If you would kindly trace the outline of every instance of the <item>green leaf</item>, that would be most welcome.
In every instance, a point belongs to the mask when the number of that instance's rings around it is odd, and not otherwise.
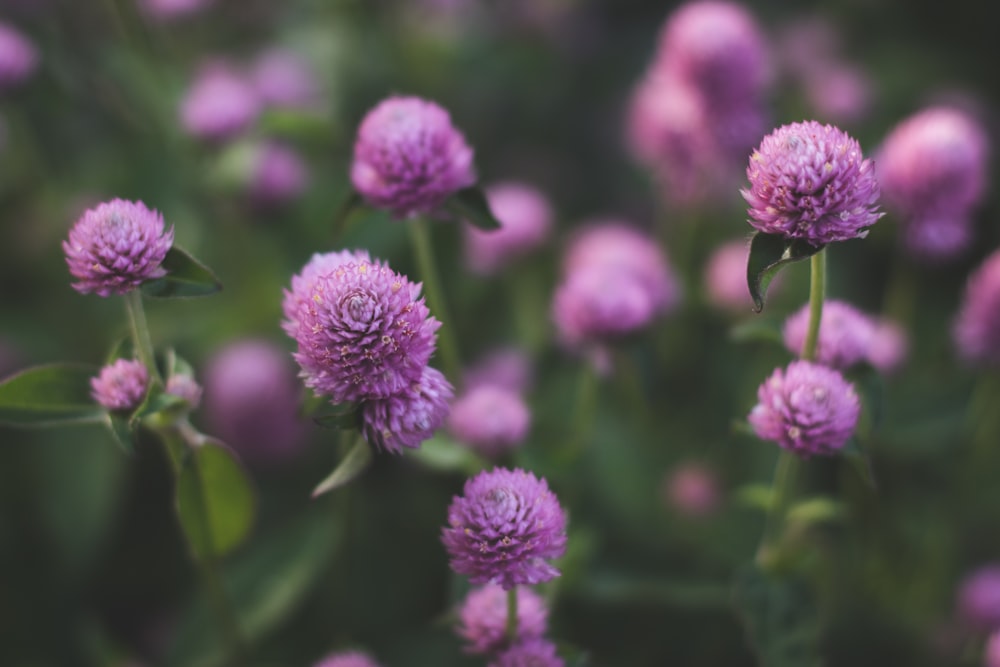
[[[754,317],[731,328],[728,335],[732,341],[740,343],[747,342],[762,342],[775,343],[784,347],[784,341],[781,322],[767,318],[760,318]]]
[[[128,454],[134,453],[135,449],[135,440],[136,430],[132,424],[129,416],[121,413],[106,413],[106,417],[105,422],[117,444]]]
[[[414,459],[428,468],[444,472],[460,472],[467,475],[476,474],[487,467],[487,462],[468,448],[459,444],[442,434],[440,432],[407,455]]]
[[[178,516],[192,550],[200,558],[212,555],[220,557],[228,553],[245,539],[251,528],[256,510],[256,499],[249,479],[232,453],[223,445],[213,442],[208,442],[191,451],[184,461],[177,482],[176,496]]]
[[[80,364],[50,364],[26,369],[7,378],[0,385],[0,423],[22,427],[51,426],[72,423],[97,423],[103,421],[105,410],[92,399],[90,381],[100,370],[92,366]]]
[[[814,246],[802,240],[786,238],[782,235],[757,232],[752,237],[747,268],[747,278],[749,290],[754,302],[754,311],[759,313],[763,310],[767,288],[772,280],[784,266],[808,258],[822,250],[824,246]]]
[[[486,196],[480,188],[473,186],[460,190],[447,200],[444,205],[445,209],[461,220],[465,221],[480,229],[487,231],[499,229],[501,225],[492,212]]]
[[[843,503],[829,497],[818,497],[799,501],[788,510],[787,517],[788,521],[794,522],[804,526],[838,520],[844,517],[844,508]]]
[[[216,293],[222,289],[222,284],[212,271],[185,251],[174,245],[168,252],[162,264],[167,273],[165,277],[144,283],[141,289],[145,296],[160,298],[178,298],[204,296]]]
[[[750,644],[759,659],[761,667],[816,667],[820,664],[819,647],[820,624],[819,615],[809,587],[799,579],[787,576],[780,577],[764,573],[754,566],[748,566],[738,571],[733,590],[733,602],[745,626]]]
[[[328,477],[317,486],[312,493],[313,498],[346,484],[356,478],[372,462],[371,448],[364,439],[358,438],[355,444]]]
[[[168,379],[176,375],[185,375],[193,378],[195,374],[192,365],[176,354],[176,352],[172,347],[165,352],[165,363],[166,375]]]
[[[747,507],[761,510],[765,512],[769,511],[774,503],[775,495],[774,490],[771,485],[767,484],[754,483],[745,485],[737,489],[734,495],[736,502]]]
[[[841,450],[840,453],[844,459],[858,474],[872,490],[877,490],[878,486],[875,476],[870,454],[866,450],[862,448],[861,444],[857,437],[852,437]]]

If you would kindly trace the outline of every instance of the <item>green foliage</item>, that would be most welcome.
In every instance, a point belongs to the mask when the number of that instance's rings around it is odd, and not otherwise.
[[[738,571],[733,590],[733,602],[746,628],[748,638],[760,662],[760,667],[819,667],[821,663],[819,649],[819,616],[810,590],[806,583],[789,575],[779,576],[763,573],[753,565]]]
[[[82,364],[51,364],[26,369],[6,379],[0,386],[0,423],[22,427],[34,427],[55,426],[78,423],[99,422],[103,419],[104,411],[91,396],[90,380],[97,375],[98,368]]]
[[[210,269],[175,244],[168,252],[162,264],[167,273],[164,277],[144,283],[140,289],[145,296],[160,298],[176,298],[206,296],[219,292],[223,285]]]
[[[498,229],[502,226],[493,214],[488,201],[483,191],[479,187],[474,186],[461,189],[446,201],[445,209],[451,213],[459,220],[465,221],[480,229],[487,231]]]
[[[372,461],[371,447],[364,439],[359,436],[347,454],[328,476],[313,490],[312,497],[314,498],[340,487],[348,483],[360,475]]]
[[[778,234],[766,234],[762,232],[755,232],[751,241],[749,258],[747,268],[747,282],[754,304],[754,310],[759,313],[764,307],[767,290],[771,282],[781,269],[791,263],[806,259],[822,250],[824,246],[818,247],[797,239],[790,239]]]

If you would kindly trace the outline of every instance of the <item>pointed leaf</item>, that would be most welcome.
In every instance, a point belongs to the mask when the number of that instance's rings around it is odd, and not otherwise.
[[[355,444],[330,475],[317,486],[312,493],[313,498],[346,484],[356,478],[372,461],[371,447],[362,438],[358,438]]]
[[[445,209],[460,219],[469,223],[480,229],[487,231],[499,229],[502,225],[493,214],[486,196],[480,188],[474,186],[460,190],[447,200],[444,205]]]
[[[749,290],[754,302],[754,311],[759,313],[763,310],[767,288],[772,280],[784,266],[808,258],[822,250],[824,246],[817,247],[799,239],[789,239],[781,235],[756,232],[752,237],[747,268],[747,278]]]
[[[459,472],[469,475],[476,474],[487,467],[487,463],[479,456],[470,449],[461,445],[442,434],[440,432],[407,455],[415,459],[428,468],[445,472]]]
[[[806,526],[814,524],[839,520],[844,516],[844,504],[829,497],[817,497],[803,500],[796,503],[788,510],[787,520]]]
[[[26,369],[7,378],[0,385],[0,423],[21,427],[58,425],[67,423],[102,422],[105,412],[92,398],[90,381],[100,370],[92,366],[79,364],[51,364]]]
[[[135,430],[130,423],[130,418],[127,414],[117,413],[106,413],[106,420],[105,422],[117,444],[122,448],[125,453],[130,454],[134,453],[135,449]]]
[[[738,572],[733,590],[733,602],[744,623],[750,644],[763,667],[817,667],[820,663],[819,648],[820,620],[811,591],[805,583],[797,578],[767,574],[754,566],[747,566]]]
[[[222,284],[212,271],[185,251],[175,245],[168,252],[161,266],[168,272],[165,277],[142,284],[142,293],[148,297],[167,298],[194,297],[214,294],[222,289]]]
[[[227,448],[215,442],[209,442],[190,451],[183,464],[177,482],[177,509],[180,522],[192,549],[198,557],[224,556],[243,541],[250,531],[256,510],[256,501],[250,481],[239,462]]]

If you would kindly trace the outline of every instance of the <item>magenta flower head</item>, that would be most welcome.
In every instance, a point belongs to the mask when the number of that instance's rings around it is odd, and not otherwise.
[[[260,101],[253,87],[227,63],[220,61],[211,61],[201,66],[181,101],[179,112],[183,129],[197,139],[220,142],[231,139],[247,130],[255,121],[260,111]]]
[[[793,361],[785,370],[778,368],[758,389],[758,402],[747,418],[759,438],[776,442],[781,446],[805,458],[815,454],[825,455],[834,454],[845,445],[855,430],[860,414],[860,402],[854,389],[837,370],[807,361]]]
[[[653,298],[642,281],[632,274],[618,271],[612,268],[599,266],[580,269],[570,275],[556,288],[552,305],[552,317],[560,340],[572,349],[591,343],[599,343],[622,337],[639,331],[652,321],[657,313]]]
[[[735,312],[748,311],[752,304],[746,278],[746,268],[749,255],[749,244],[742,239],[723,244],[716,249],[709,258],[704,270],[704,286],[706,297],[710,303],[721,309]]]
[[[516,644],[497,655],[493,661],[489,663],[488,667],[564,667],[565,663],[563,659],[558,656],[555,645],[550,641],[540,638],[532,638]]]
[[[530,427],[531,415],[529,408],[519,394],[507,388],[487,384],[483,384],[469,389],[453,404],[448,422],[448,429],[456,439],[488,457],[495,457],[523,443]]]
[[[548,239],[553,225],[553,211],[546,197],[532,186],[513,182],[494,184],[486,192],[492,213],[501,224],[500,230],[483,231],[470,224],[465,224],[465,263],[471,271],[483,275],[493,275],[515,258],[539,247]]]
[[[264,52],[254,62],[250,75],[251,80],[259,98],[264,105],[279,108],[308,110],[318,108],[321,98],[319,81],[309,62],[293,51],[280,48],[274,48]]]
[[[485,384],[501,387],[516,393],[524,393],[530,390],[534,382],[532,362],[528,354],[522,349],[515,347],[504,347],[490,351],[464,372],[464,385],[466,389],[470,390],[477,386]]]
[[[300,155],[288,145],[275,141],[269,141],[260,145],[254,153],[249,183],[250,194],[256,202],[264,206],[277,206],[297,199],[305,190],[309,182],[309,172]]]
[[[74,225],[62,245],[70,273],[78,281],[71,286],[82,294],[95,293],[103,297],[113,294],[124,294],[138,287],[144,282],[165,276],[166,272],[161,266],[173,242],[174,232],[172,227],[165,231],[163,218],[159,212],[147,208],[143,203],[114,199],[87,211]]]
[[[457,191],[474,183],[473,152],[460,132],[452,126],[449,113],[436,104],[416,97],[389,97],[368,112],[360,125],[355,143],[351,179],[356,190],[372,206],[389,210],[399,219],[430,213]]]
[[[671,471],[664,480],[664,498],[673,509],[681,515],[692,518],[699,518],[713,514],[719,507],[722,500],[717,477],[713,470],[702,464],[691,462],[680,465]]]
[[[499,586],[492,583],[469,592],[459,612],[459,624],[456,628],[456,633],[468,642],[466,652],[476,654],[494,653],[508,646],[506,632],[507,608],[507,593]],[[517,643],[544,635],[547,629],[548,610],[542,598],[527,587],[517,587]]]
[[[369,254],[366,250],[344,250],[326,253],[315,253],[299,273],[291,278],[291,290],[284,290],[283,307],[283,313],[285,317],[281,325],[289,336],[296,337],[299,328],[298,313],[304,308],[311,308],[308,302],[312,299],[314,284],[318,278],[330,274],[339,266],[354,263],[373,263]]]
[[[830,299],[826,301],[823,308],[816,353],[817,363],[843,370],[868,359],[875,335],[876,325],[874,320],[845,302]],[[798,355],[803,348],[810,317],[809,304],[806,305],[787,319],[783,328],[783,338],[786,348],[793,354]]]
[[[151,18],[162,21],[170,21],[177,20],[197,14],[213,4],[214,0],[140,0],[141,9]]]
[[[952,329],[953,338],[960,357],[969,364],[985,363],[994,366],[1000,365],[1000,251],[995,251],[971,275],[966,286],[963,299]]]
[[[382,667],[377,662],[366,653],[355,651],[333,653],[327,656],[312,667]]]
[[[991,564],[980,568],[968,574],[959,585],[956,603],[959,616],[976,629],[986,631],[1000,629],[1000,565]]]
[[[402,447],[417,448],[426,440],[432,437],[434,433],[445,421],[449,413],[449,405],[454,393],[453,388],[441,372],[427,365],[423,370],[419,381],[400,392],[386,398],[367,400],[362,405],[362,432],[367,441],[379,449],[398,454],[402,452]]]
[[[1000,629],[991,635],[987,641],[984,650],[983,660],[984,667],[1000,667]]]
[[[25,36],[8,24],[0,22],[0,91],[11,88],[21,83],[30,77],[38,66],[38,54],[36,48]]]
[[[149,383],[148,371],[142,362],[135,360],[119,359],[111,364],[103,367],[100,371],[99,375],[91,379],[92,397],[101,405],[109,410],[116,411],[131,411],[141,404],[145,396]]]
[[[309,281],[302,279],[285,298],[286,328],[299,345],[294,357],[301,367],[306,386],[338,403],[387,398],[410,389],[421,380],[421,376],[435,347],[436,332],[441,323],[431,316],[420,294],[422,286],[395,272],[386,263],[361,260],[341,264]]]
[[[165,389],[165,393],[181,399],[187,406],[188,410],[194,410],[198,408],[201,402],[203,393],[203,389],[190,375],[182,374],[174,374],[167,381]]]
[[[494,468],[483,472],[466,482],[463,495],[454,497],[448,511],[448,526],[442,530],[442,540],[450,558],[450,565],[455,572],[469,576],[470,582],[476,584],[494,583],[507,590],[521,584],[537,584],[550,580],[561,573],[547,561],[564,555],[566,545],[566,515],[545,481],[521,469]]]
[[[879,187],[871,160],[864,159],[858,142],[834,126],[807,121],[783,126],[766,136],[750,158],[747,173],[751,187],[740,191],[749,206],[750,224],[761,232],[782,235],[790,239],[800,239],[817,246],[832,242],[864,237],[868,229],[883,215],[877,211]]]

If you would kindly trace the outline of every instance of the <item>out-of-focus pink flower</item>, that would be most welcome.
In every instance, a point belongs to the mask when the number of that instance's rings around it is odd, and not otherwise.
[[[321,87],[315,72],[309,62],[292,50],[280,48],[272,48],[259,55],[251,67],[250,78],[258,96],[265,106],[281,108],[310,110],[317,109],[321,102]]]
[[[501,224],[501,228],[489,231],[481,230],[470,224],[465,224],[465,263],[471,271],[484,275],[493,275],[517,257],[541,246],[549,237],[553,224],[553,211],[546,197],[537,189],[529,185],[513,182],[503,182],[490,186],[486,192],[490,207],[495,217]]]
[[[669,505],[681,515],[693,518],[708,516],[716,511],[721,503],[721,495],[717,478],[714,472],[705,465],[697,463],[685,463],[670,471],[664,481],[664,496]]]
[[[183,128],[195,138],[210,141],[222,141],[231,139],[248,129],[255,121],[260,111],[260,100],[253,88],[233,66],[223,61],[213,59],[200,67],[180,103],[180,118]]]

